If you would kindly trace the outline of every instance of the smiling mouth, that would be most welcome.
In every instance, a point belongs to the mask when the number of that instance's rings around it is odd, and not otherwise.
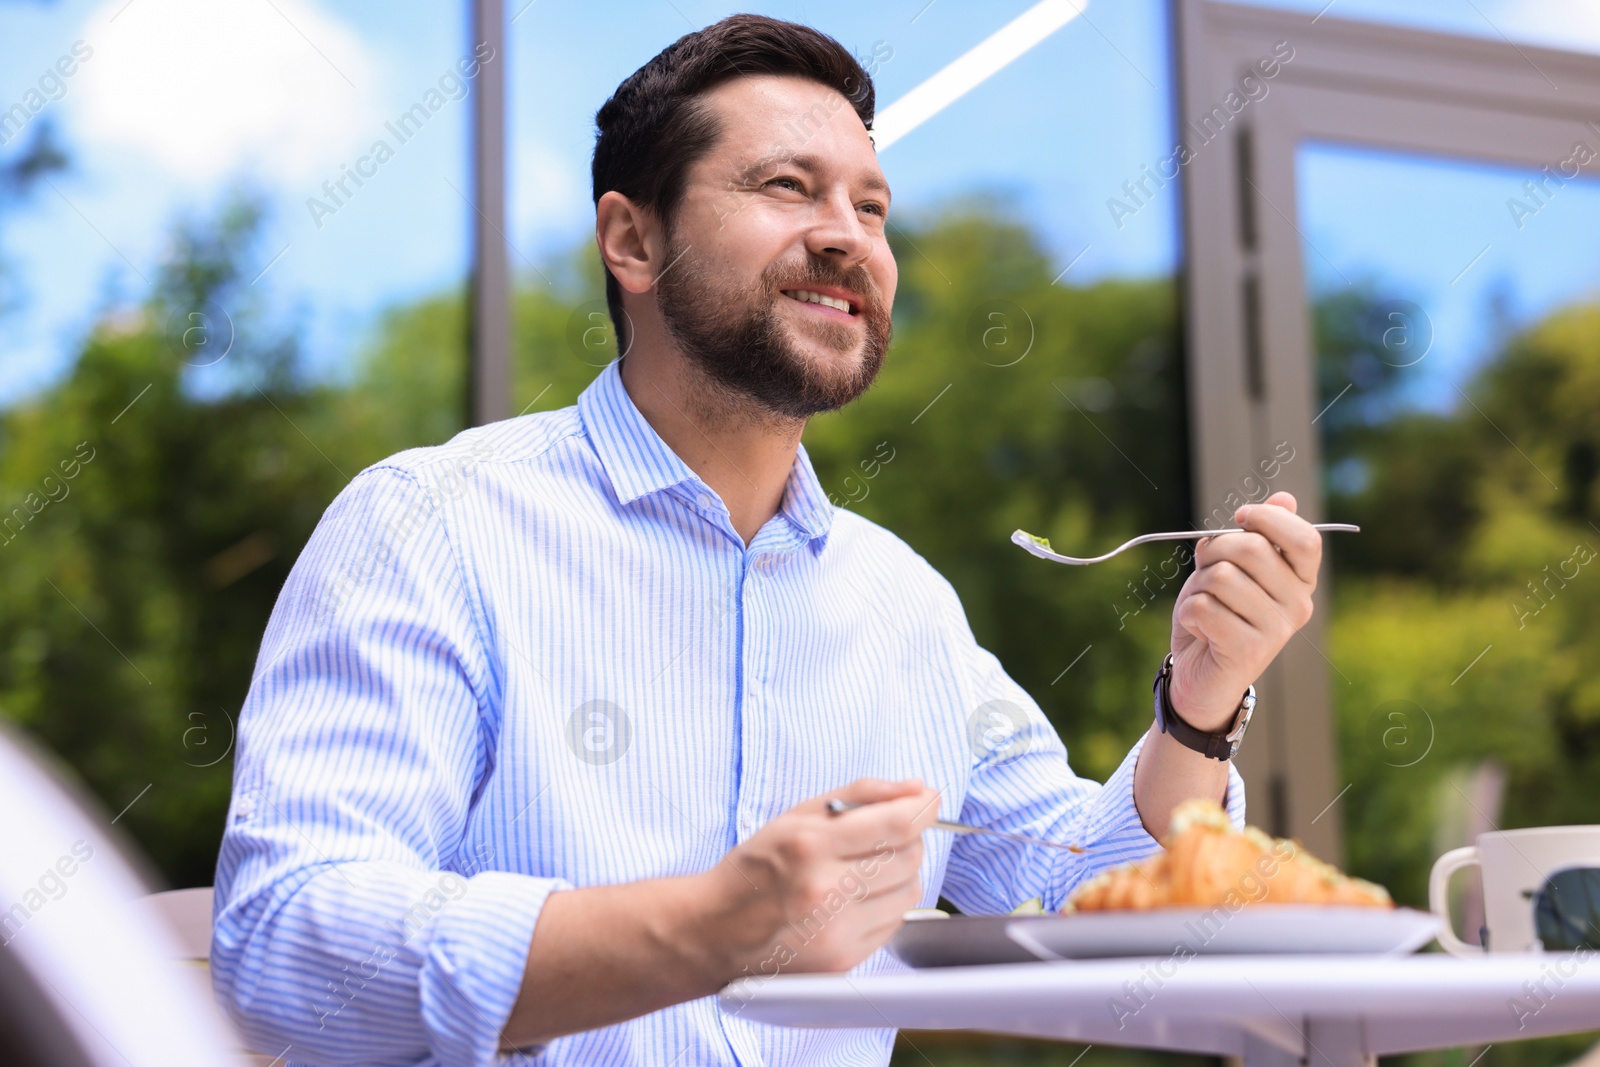
[[[859,317],[859,311],[849,302],[838,298],[828,297],[810,290],[801,289],[781,290],[783,296],[797,303],[805,304],[814,312],[838,320],[849,320]]]

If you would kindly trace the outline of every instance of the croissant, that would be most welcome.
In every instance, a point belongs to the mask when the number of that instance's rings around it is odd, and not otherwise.
[[[1309,853],[1297,840],[1275,838],[1252,826],[1237,831],[1220,805],[1203,799],[1191,799],[1175,808],[1162,853],[1103,872],[1082,883],[1067,900],[1062,912],[1148,909],[1169,906],[1238,906],[1263,903],[1348,905],[1393,908],[1393,900],[1382,886],[1347,875]]]

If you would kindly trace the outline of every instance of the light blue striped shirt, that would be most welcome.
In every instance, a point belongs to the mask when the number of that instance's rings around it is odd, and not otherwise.
[[[975,641],[953,588],[894,534],[829,502],[802,447],[780,510],[746,547],[720,499],[658,436],[631,402],[613,362],[570,407],[467,430],[442,446],[404,451],[360,473],[329,506],[276,601],[240,721],[232,804],[217,866],[212,971],[217,994],[252,1046],[297,1064],[480,1064],[496,1062],[500,1033],[520,989],[531,934],[549,892],[702,871],[787,807],[863,776],[920,779],[942,792],[941,816],[1092,847],[1085,856],[986,838],[929,833],[921,873],[926,906],[943,894],[968,913],[1001,913],[1037,895],[1053,910],[1086,875],[1160,848],[1144,831],[1131,796],[1137,744],[1104,786],[1073,774],[1062,743],[1036,704]],[[893,1030],[798,1030],[759,1025],[705,997],[607,1028],[558,1039],[523,1060],[543,1064],[885,1064]],[[853,973],[897,971],[901,963],[879,950]],[[1243,823],[1243,781],[1230,769],[1229,814]],[[1130,715],[1149,715],[1149,702],[1129,693]]]

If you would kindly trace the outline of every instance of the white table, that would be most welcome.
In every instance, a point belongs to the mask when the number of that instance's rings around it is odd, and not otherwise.
[[[1250,1067],[1355,1067],[1372,1064],[1374,1056],[1600,1029],[1600,951],[1584,955],[1507,955],[1462,959],[1436,954],[1408,956],[1203,956],[1180,960],[1162,957],[941,968],[870,977],[799,975],[741,979],[721,993],[722,1010],[756,1021],[794,1027],[887,1027],[978,1030],[1089,1043],[1238,1056]]]

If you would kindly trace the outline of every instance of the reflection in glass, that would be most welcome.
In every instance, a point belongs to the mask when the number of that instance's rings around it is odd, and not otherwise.
[[[1600,822],[1600,802],[1591,786],[1600,768],[1600,704],[1587,678],[1600,631],[1600,585],[1593,564],[1600,549],[1600,425],[1593,416],[1600,407],[1600,251],[1590,237],[1600,223],[1600,185],[1586,178],[1552,182],[1547,172],[1313,144],[1298,155],[1303,264],[1313,300],[1326,511],[1363,525],[1361,537],[1329,541],[1333,590],[1329,656],[1340,672],[1332,685],[1339,716],[1349,852],[1354,871],[1389,885],[1400,902],[1425,902],[1428,866],[1438,852],[1495,827]],[[1377,741],[1376,718],[1400,705],[1428,729],[1426,757],[1401,760]]]

